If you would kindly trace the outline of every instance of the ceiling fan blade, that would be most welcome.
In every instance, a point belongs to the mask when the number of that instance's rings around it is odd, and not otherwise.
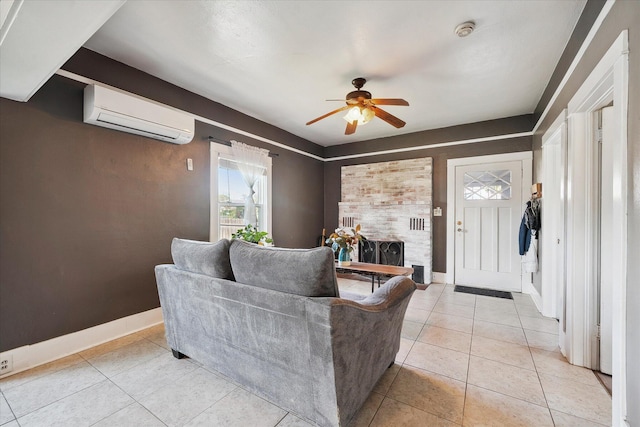
[[[376,116],[381,119],[393,126],[397,128],[401,128],[405,126],[406,123],[400,119],[373,105],[371,108]]]
[[[328,99],[324,101],[334,102],[337,101],[341,102],[345,102],[350,106],[355,106],[360,104],[360,102],[359,100],[354,98],[355,99]]]
[[[345,106],[330,112],[317,118],[306,123],[306,125],[310,125],[316,122],[329,116],[348,109],[352,107],[349,104]]]
[[[409,104],[406,100],[402,99],[371,99],[370,102],[375,105],[390,105],[405,106],[409,106]]]
[[[355,133],[357,127],[358,121],[356,120],[353,121],[348,123],[346,127],[345,134],[346,135],[350,135],[354,133]]]

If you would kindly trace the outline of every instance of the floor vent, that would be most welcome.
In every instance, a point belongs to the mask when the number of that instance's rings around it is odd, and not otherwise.
[[[455,285],[454,292],[468,293],[469,294],[480,295],[494,297],[506,299],[513,299],[511,292],[501,291],[489,289],[469,287],[467,286]]]

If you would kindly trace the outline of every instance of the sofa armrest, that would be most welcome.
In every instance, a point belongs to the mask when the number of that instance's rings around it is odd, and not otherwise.
[[[309,326],[315,329],[310,335],[313,341],[312,348],[317,351],[312,356],[311,367],[314,371],[314,378],[322,378],[335,384],[336,399],[340,408],[340,425],[347,425],[367,398],[378,380],[394,360],[399,349],[403,319],[412,294],[417,287],[411,279],[398,275],[388,281],[371,295],[357,301],[341,298],[313,298],[309,300],[308,311],[310,318]],[[328,315],[329,319],[328,328],[322,327],[321,319]],[[334,375],[326,375],[331,367]]]
[[[365,297],[356,299],[343,298],[339,302],[366,310],[381,311],[400,303],[408,296],[410,296],[417,288],[416,284],[410,279],[404,276],[395,276],[386,282],[385,284],[378,288],[371,294]],[[338,302],[333,303],[338,305]]]

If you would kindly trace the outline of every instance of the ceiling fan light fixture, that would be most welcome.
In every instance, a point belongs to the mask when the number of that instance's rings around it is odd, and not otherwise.
[[[471,21],[467,21],[457,26],[454,31],[457,36],[462,38],[466,37],[472,33],[475,29],[475,22]]]
[[[375,116],[375,113],[369,108],[365,108],[361,110],[362,116],[362,123],[358,123],[361,124],[365,124],[372,120]]]
[[[375,115],[373,111],[367,107],[363,108],[359,106],[355,106],[348,110],[347,114],[343,117],[347,122],[352,123],[353,121],[357,121],[359,125],[363,125],[369,122]]]
[[[360,90],[366,81],[366,79],[360,77],[353,80],[352,83],[357,90],[348,93],[345,100],[345,105],[306,123],[306,125],[310,125],[335,114],[346,111],[346,115],[343,117],[348,123],[345,131],[345,135],[352,135],[356,130],[359,125],[364,125],[376,117],[398,129],[404,127],[406,123],[397,117],[380,108],[379,105],[404,106],[410,106],[406,100],[399,98],[372,98],[371,92]]]
[[[358,108],[357,106],[348,110],[346,115],[342,118],[346,121],[350,123],[354,121],[355,120],[359,120],[360,116],[359,106]]]

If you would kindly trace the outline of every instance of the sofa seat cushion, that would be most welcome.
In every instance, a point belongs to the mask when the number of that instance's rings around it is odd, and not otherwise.
[[[352,292],[346,291],[343,290],[340,294],[340,298],[349,300],[357,302],[359,302],[363,300],[368,296]]]
[[[232,240],[229,252],[232,270],[236,281],[245,284],[307,297],[339,297],[338,285],[335,270],[333,251],[327,247],[323,247],[311,249],[289,249],[269,247],[265,247],[239,240]]]
[[[172,258],[177,268],[188,271],[208,275],[216,278],[234,280],[234,278],[229,257],[229,253],[230,241],[226,239],[213,243],[174,238],[171,247]]]

